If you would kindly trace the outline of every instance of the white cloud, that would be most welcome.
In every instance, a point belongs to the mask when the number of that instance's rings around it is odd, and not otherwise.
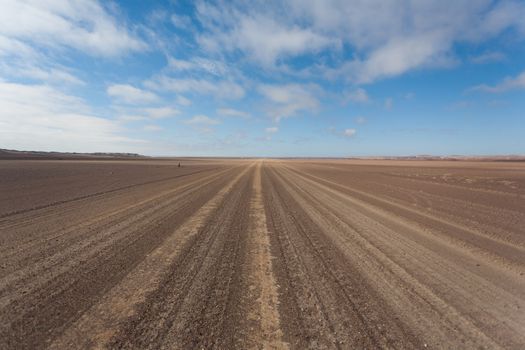
[[[396,0],[387,2],[380,0],[289,0],[280,2],[256,2],[246,6],[241,2],[221,2],[219,6],[200,1],[197,7],[197,18],[205,30],[197,38],[199,44],[207,51],[223,53],[240,53],[241,59],[265,67],[283,67],[289,58],[328,52],[336,63],[328,64],[324,62],[300,70],[336,78],[345,78],[355,83],[371,83],[377,80],[400,75],[415,69],[430,67],[449,67],[460,63],[454,53],[456,44],[476,44],[492,39],[505,32],[512,31],[521,38],[525,38],[525,2],[506,0],[495,2],[484,0],[461,0],[450,2],[435,0],[418,1]],[[352,51],[350,60],[343,53],[349,46]],[[289,73],[297,73],[292,66],[285,66]],[[495,59],[495,55],[479,59]]]
[[[5,76],[17,79],[22,77],[49,84],[56,84],[85,85],[85,82],[76,76],[65,68],[50,67],[44,64],[40,64],[35,62],[25,62],[22,60],[16,60],[16,62],[0,62],[0,72]]]
[[[297,84],[275,85],[263,85],[265,84],[259,86],[259,92],[271,102],[268,108],[269,115],[275,122],[279,122],[282,118],[286,118],[294,116],[300,111],[307,110],[314,110],[318,108],[319,103],[312,90],[318,90],[318,86],[306,86]]]
[[[315,52],[325,47],[332,46],[337,43],[330,39],[321,35],[315,33],[308,29],[297,26],[284,27],[274,20],[269,18],[260,17],[258,18],[242,18],[239,28],[234,29],[233,33],[228,36],[232,40],[229,44],[246,52],[256,60],[263,64],[271,65],[279,59],[310,52]]]
[[[504,80],[497,84],[492,86],[484,84],[473,87],[468,90],[475,91],[480,91],[492,93],[500,93],[505,92],[510,90],[521,89],[525,89],[525,71],[515,77],[508,77],[504,79]]]
[[[224,116],[237,117],[245,119],[248,119],[252,117],[249,113],[242,111],[230,108],[219,108],[216,110],[217,114]]]
[[[208,73],[214,75],[220,76],[225,75],[228,69],[224,63],[220,61],[199,57],[192,58],[192,60],[183,60],[170,57],[168,60],[168,67],[175,71],[198,71]]]
[[[107,94],[118,101],[130,104],[137,104],[150,103],[155,102],[159,100],[158,96],[151,92],[134,87],[130,85],[124,84],[116,84],[110,85],[107,89]]]
[[[233,82],[223,80],[219,81],[214,81],[202,79],[184,78],[173,78],[165,76],[159,76],[144,83],[146,86],[152,89],[162,91],[170,91],[178,93],[182,93],[191,92],[204,95],[209,94],[213,95],[219,98],[232,99],[239,99],[245,96],[245,90],[239,85]]]
[[[176,104],[183,106],[190,106],[192,103],[193,102],[189,99],[181,95],[178,95],[175,100]]]
[[[265,129],[266,132],[271,134],[276,133],[278,132],[279,128],[277,127],[269,127]]]
[[[455,43],[471,42],[475,43],[493,38],[508,29],[516,29],[523,38],[525,34],[525,3],[514,1],[502,1],[494,3],[486,0],[460,0],[452,2],[433,0],[410,2],[402,0],[385,2],[380,0],[347,1],[343,0],[291,0],[296,18],[311,22],[311,26],[318,32],[331,33],[357,48],[357,54],[355,59],[345,64],[339,73],[347,74],[350,79],[365,83],[386,77],[395,76],[417,68],[432,66],[448,66],[455,63],[453,48]]]
[[[5,36],[0,33],[0,56],[12,56],[20,58],[20,57],[24,57],[29,58],[27,57],[35,58],[39,56],[38,52],[29,45],[19,40]]]
[[[315,52],[328,47],[337,47],[341,44],[338,39],[327,36],[295,23],[289,23],[277,20],[278,16],[274,13],[265,14],[254,6],[250,14],[235,8],[216,7],[212,5],[201,3],[197,8],[200,21],[209,30],[198,38],[201,45],[211,51],[219,51],[226,50],[232,52],[239,50],[261,65],[271,66],[278,60],[297,55]]]
[[[188,120],[183,121],[187,124],[192,124],[211,125],[215,125],[220,124],[220,121],[211,118],[205,115],[195,115],[195,116]]]
[[[103,56],[117,56],[130,51],[137,51],[146,49],[146,44],[130,33],[124,25],[118,23],[115,17],[97,1],[73,0],[68,1],[64,0],[49,1],[29,0],[3,0],[0,13],[0,34],[10,39],[39,47],[57,48],[66,47],[80,50],[90,55]]]
[[[350,101],[352,102],[359,103],[365,103],[369,102],[370,99],[366,91],[362,88],[357,88],[356,90],[350,91],[344,93],[344,102],[346,103]]]
[[[186,60],[182,60],[176,59],[172,57],[168,57],[168,65],[171,69],[178,70],[189,70],[194,69],[194,63]]]
[[[189,30],[192,26],[192,21],[190,17],[183,15],[176,14],[172,14],[171,17],[171,21],[173,25],[180,29]]]
[[[485,52],[485,53],[475,56],[470,57],[470,62],[477,64],[484,64],[504,61],[506,58],[505,54],[504,54],[500,52]]]
[[[357,130],[352,128],[348,128],[343,131],[343,136],[347,137],[351,137],[355,136],[355,135],[357,131]]]
[[[521,36],[525,36],[525,21],[522,19],[525,18],[525,4],[520,1],[508,0],[506,1],[500,1],[496,3],[480,18],[477,24],[479,27],[470,28],[470,32],[468,34],[472,37],[478,39],[486,39],[487,37],[491,37],[509,28],[514,28]]]
[[[146,125],[145,127],[144,125],[144,130],[147,131],[152,131],[150,132],[159,131],[163,129],[163,128],[157,125]]]
[[[126,122],[141,121],[147,119],[146,117],[139,115],[122,115],[117,118],[119,121]]]
[[[23,71],[19,71],[18,74],[22,76],[26,76],[43,81],[48,82],[59,82],[73,84],[83,85],[85,84],[82,80],[70,73],[66,71],[54,68],[48,69],[43,69],[35,67],[29,67]]]
[[[89,109],[81,99],[63,93],[52,87],[44,85],[31,85],[0,82],[0,138],[3,147],[14,149],[52,151],[87,152],[141,152],[144,141],[133,139],[123,136],[123,131],[118,122],[95,116],[90,113]]]
[[[359,116],[354,119],[354,120],[357,124],[361,124],[361,125],[366,123],[367,122],[367,118],[362,116]]]
[[[426,65],[449,65],[455,62],[452,60],[448,60],[445,54],[447,53],[449,43],[439,33],[434,35],[419,35],[412,37],[395,38],[373,51],[365,61],[361,62],[355,62],[355,71],[351,73],[355,75],[354,79],[360,83],[369,83],[381,78],[399,75],[412,69]]]
[[[161,119],[166,118],[173,117],[182,113],[178,110],[170,107],[156,107],[154,108],[147,108],[143,109],[144,111],[150,118],[155,119]]]

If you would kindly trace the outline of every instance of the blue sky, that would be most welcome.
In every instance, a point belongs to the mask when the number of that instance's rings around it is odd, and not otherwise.
[[[451,2],[437,0],[399,1],[355,0],[219,1],[122,1],[0,0],[0,148],[32,150],[90,152],[135,152],[148,155],[194,156],[303,156],[450,155],[525,154],[525,1],[458,0]]]

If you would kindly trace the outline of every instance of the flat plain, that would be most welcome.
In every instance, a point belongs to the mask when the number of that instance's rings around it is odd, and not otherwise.
[[[267,348],[286,349],[421,348],[525,348],[525,162],[334,160],[209,159],[153,160],[0,160],[0,349],[132,348],[136,349]]]

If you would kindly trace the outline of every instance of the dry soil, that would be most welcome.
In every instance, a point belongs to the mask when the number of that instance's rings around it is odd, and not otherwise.
[[[199,348],[332,349],[365,348],[513,348],[525,348],[525,162],[313,160],[243,160],[195,159],[181,162],[165,160],[95,161],[54,161],[0,160],[0,349],[78,348],[181,349]]]

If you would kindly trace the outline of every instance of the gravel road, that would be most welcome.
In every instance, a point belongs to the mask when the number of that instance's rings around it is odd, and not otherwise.
[[[178,160],[116,161],[0,161],[0,349],[80,348],[175,349],[226,349],[263,348],[267,349],[440,348],[520,349],[525,347],[525,163],[487,162],[193,159],[178,167]]]

